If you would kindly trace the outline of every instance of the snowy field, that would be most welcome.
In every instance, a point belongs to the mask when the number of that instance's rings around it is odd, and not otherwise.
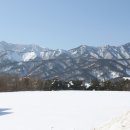
[[[43,91],[45,92],[16,92],[4,93],[0,93],[0,130],[91,130],[92,128],[96,128],[105,122],[110,120],[114,117],[121,115],[121,114],[130,110],[130,92],[113,92],[85,91],[53,91],[47,92]]]
[[[130,130],[130,111],[127,112],[118,117],[114,118],[110,121],[99,127],[98,127],[95,129],[93,130]]]

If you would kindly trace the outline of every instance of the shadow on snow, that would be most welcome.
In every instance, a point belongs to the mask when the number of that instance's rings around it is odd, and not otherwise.
[[[9,111],[12,109],[8,108],[0,108],[0,116],[7,115],[7,114],[11,114],[12,112]]]

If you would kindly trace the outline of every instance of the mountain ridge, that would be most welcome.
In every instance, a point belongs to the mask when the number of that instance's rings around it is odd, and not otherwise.
[[[54,78],[56,76],[60,77],[60,78],[65,80],[72,79],[86,80],[89,81],[93,79],[107,80],[119,77],[125,77],[129,76],[130,62],[130,43],[127,43],[123,45],[117,46],[111,46],[109,45],[101,47],[95,47],[84,45],[79,46],[75,48],[69,50],[57,49],[55,50],[47,48],[43,48],[37,45],[32,45],[34,44],[27,45],[13,44],[4,42],[0,42],[0,66],[1,68],[0,73],[7,73],[16,74],[22,76],[31,76],[39,78],[48,79]]]

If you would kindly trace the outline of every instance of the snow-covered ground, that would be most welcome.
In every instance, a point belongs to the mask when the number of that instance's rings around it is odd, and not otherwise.
[[[95,130],[130,130],[130,111],[128,111],[128,112],[124,114],[121,116],[117,117],[113,119],[109,122],[98,128],[94,129]]]
[[[105,122],[130,110],[130,92],[113,92],[85,91],[51,91],[49,92],[16,92],[4,93],[0,93],[0,130],[91,130],[92,128],[96,128]],[[118,129],[110,129],[113,130],[120,130]]]

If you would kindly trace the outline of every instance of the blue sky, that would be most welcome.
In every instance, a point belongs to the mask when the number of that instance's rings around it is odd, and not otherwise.
[[[64,49],[68,49],[76,47],[82,44],[85,44],[91,46],[100,46],[108,44],[113,45],[118,45],[130,42],[130,0],[0,0],[0,41],[6,41],[11,43],[32,44],[38,44],[42,46],[54,49],[59,48]]]

